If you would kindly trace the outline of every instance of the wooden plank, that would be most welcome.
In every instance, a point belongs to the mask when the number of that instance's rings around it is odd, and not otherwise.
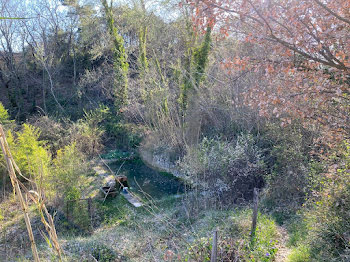
[[[259,203],[258,189],[256,188],[254,188],[253,195],[253,210],[252,219],[251,236],[251,241],[253,241],[255,237],[256,231],[257,222],[258,212],[258,201]]]
[[[129,203],[130,203],[134,206],[137,207],[141,207],[143,204],[137,199],[128,192],[126,191],[125,193],[124,189],[121,193]]]
[[[211,255],[211,260],[209,261],[213,262],[217,262],[217,230],[215,230],[213,234],[212,246]]]

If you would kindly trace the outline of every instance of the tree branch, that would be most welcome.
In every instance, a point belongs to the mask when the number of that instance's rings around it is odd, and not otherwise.
[[[318,0],[314,0],[316,3],[327,11],[338,19],[350,25],[350,20],[346,19],[347,18],[342,17],[333,11],[320,1]]]

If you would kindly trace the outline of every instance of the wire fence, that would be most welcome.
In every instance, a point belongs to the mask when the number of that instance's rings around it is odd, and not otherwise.
[[[78,229],[82,231],[92,231],[94,227],[95,215],[95,207],[94,205],[91,197],[87,198],[73,200],[70,200],[66,201],[66,207],[65,212],[66,218],[68,223],[72,225]]]

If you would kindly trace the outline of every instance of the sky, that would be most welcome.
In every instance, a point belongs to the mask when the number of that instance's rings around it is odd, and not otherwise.
[[[13,47],[16,53],[17,52],[21,51],[22,46],[21,33],[25,27],[24,25],[28,25],[29,28],[37,29],[35,25],[40,20],[41,25],[44,27],[50,23],[45,17],[52,15],[60,16],[60,26],[64,27],[66,12],[69,9],[61,4],[60,0],[0,0],[0,16],[11,17],[23,17],[30,18],[27,20],[0,20],[0,50],[6,49],[6,41],[2,32],[2,30],[9,30],[14,32],[11,37]],[[163,18],[165,21],[170,22],[176,20],[180,14],[177,8],[173,8],[178,5],[179,0],[144,0],[147,12],[152,12],[156,15]],[[123,5],[128,5],[132,6],[141,0],[114,0],[114,6]],[[100,0],[80,0],[85,2],[89,2],[95,5],[98,10],[100,7]],[[55,6],[58,7],[56,12],[50,12],[54,10]]]

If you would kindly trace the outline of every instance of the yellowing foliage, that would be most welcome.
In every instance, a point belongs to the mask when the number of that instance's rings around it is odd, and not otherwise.
[[[1,102],[0,103],[0,124],[5,125],[5,126],[9,124],[14,121],[12,121],[11,122],[10,117],[8,113],[7,109],[5,109],[5,108]]]
[[[53,167],[51,179],[51,183],[52,189],[56,192],[59,197],[63,197],[66,199],[76,199],[80,197],[80,190],[77,189],[82,183],[81,179],[84,174],[87,170],[82,153],[78,150],[75,143],[72,144],[64,147],[64,148],[57,151],[57,155],[53,162]]]
[[[39,141],[40,130],[28,124],[22,124],[22,130],[14,133],[12,131],[8,131],[8,142],[10,147],[12,151],[13,156],[17,164],[24,175],[29,178],[38,179],[42,176],[44,178],[47,176],[51,161],[51,157],[49,153],[48,149],[43,141]]]

